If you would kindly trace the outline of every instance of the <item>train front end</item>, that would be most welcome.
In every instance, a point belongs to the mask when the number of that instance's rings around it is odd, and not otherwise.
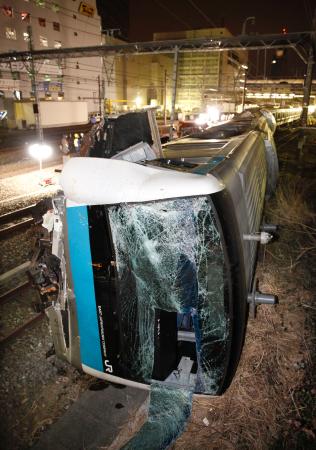
[[[266,190],[268,166],[264,132],[245,129],[230,139],[204,136],[177,141],[162,149],[160,157],[146,157],[153,142],[140,142],[107,158],[89,156],[71,159],[66,165],[61,176],[62,195],[54,200],[53,252],[60,262],[59,299],[46,310],[52,327],[56,353],[90,374],[102,379],[148,389],[156,381],[170,386],[189,389],[198,394],[221,394],[229,385],[235,372],[242,348],[247,318],[248,293],[252,290],[256,260],[257,242],[251,242],[244,237],[256,234],[260,227]]]

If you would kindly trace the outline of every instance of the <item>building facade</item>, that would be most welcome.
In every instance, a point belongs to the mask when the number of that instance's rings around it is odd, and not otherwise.
[[[210,52],[194,51],[179,54],[177,81],[177,85],[176,108],[182,112],[191,112],[204,110],[209,106],[220,104],[224,112],[229,112],[241,103],[242,91],[244,87],[245,64],[248,56],[246,51],[230,51],[220,52],[214,51]],[[187,30],[178,32],[154,33],[154,41],[166,40],[185,39],[209,38],[218,40],[222,37],[228,37],[232,34],[225,28],[205,28],[207,29]]]
[[[0,31],[1,53],[29,50],[31,44],[33,49],[80,47],[98,45],[102,43],[100,20],[97,11],[95,0],[84,2],[77,0],[65,0],[57,2],[40,0],[8,0],[5,5],[0,7]],[[101,57],[84,57],[79,59],[63,58],[46,60],[35,63],[36,85],[40,101],[49,100],[83,101],[87,102],[89,112],[98,111],[99,103],[100,85],[105,64]],[[8,117],[13,118],[14,101],[31,101],[34,94],[31,81],[32,77],[32,68],[30,62],[13,62],[9,64],[0,64],[0,88],[2,100],[2,108],[8,109]]]
[[[88,113],[105,112],[111,113],[148,106],[157,106],[161,116],[170,115],[174,78],[174,61],[173,54],[162,54],[134,55],[123,54],[98,57],[90,57],[86,56],[75,59],[62,57],[35,62],[33,68],[30,61],[5,63],[0,64],[0,110],[7,110],[7,125],[22,127],[34,120],[31,103],[34,99],[34,73],[36,76],[36,89],[40,101],[75,101],[86,102]],[[65,0],[57,2],[41,0],[7,0],[6,5],[0,7],[0,31],[1,53],[33,49],[81,47],[122,43],[111,30],[101,30],[101,23],[96,6],[96,1]],[[178,61],[176,111],[184,114],[206,110],[210,106],[221,105],[223,112],[232,112],[240,102],[245,87],[245,73],[243,67],[247,59],[247,53],[242,51],[208,52],[180,52]],[[231,35],[226,28],[209,28],[168,33],[154,33],[154,40],[209,38],[216,39]],[[26,121],[23,115],[31,117]]]

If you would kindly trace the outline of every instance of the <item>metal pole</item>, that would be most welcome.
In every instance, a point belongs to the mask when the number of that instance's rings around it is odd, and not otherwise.
[[[242,113],[244,110],[245,103],[246,89],[246,83],[247,73],[247,69],[245,69],[244,74],[243,92],[242,97]]]
[[[256,77],[258,77],[259,73],[259,50],[257,50],[256,53]]]
[[[127,68],[128,70],[127,61],[127,56],[128,55],[124,54],[122,56],[122,74],[123,72],[122,78],[123,76],[122,83],[123,84],[122,91],[122,95],[123,93],[122,99],[128,99],[128,92],[127,73]],[[127,104],[126,102],[123,103]]]
[[[100,116],[102,115],[101,102],[101,85],[100,76],[99,74],[97,78],[98,80],[98,92],[99,108],[99,112]]]
[[[105,69],[105,57],[103,54],[101,57],[101,67],[102,87],[102,117],[105,117],[106,112],[105,103],[105,79],[104,75]],[[106,44],[106,35],[104,34],[104,30],[101,30],[101,45]]]
[[[34,61],[32,52],[33,52],[32,32],[32,28],[29,24],[27,28],[29,42],[29,50],[31,54],[30,66],[31,68],[30,74],[31,78],[32,92],[34,93],[35,101],[33,104],[33,110],[35,118],[37,132],[40,143],[44,142],[43,141],[43,130],[41,126],[40,109],[40,105],[37,87],[36,78],[36,73]]]
[[[310,101],[310,96],[312,83],[312,79],[314,60],[313,48],[311,47],[310,46],[307,65],[306,76],[303,91],[303,101],[302,108],[301,121],[301,125],[302,127],[306,127],[307,125],[308,109]]]
[[[265,47],[264,52],[264,79],[266,79],[266,73],[267,57],[267,50]]]
[[[175,115],[175,108],[176,98],[177,88],[178,58],[178,46],[175,47],[174,56],[173,77],[173,81],[172,102],[171,109],[170,124],[169,139],[172,140],[173,138],[173,127]]]
[[[102,78],[102,117],[105,117],[105,80],[106,79]]]
[[[166,106],[167,98],[167,71],[165,68],[164,75],[164,96],[163,100],[164,104],[164,125],[168,124],[167,123],[167,110]]]

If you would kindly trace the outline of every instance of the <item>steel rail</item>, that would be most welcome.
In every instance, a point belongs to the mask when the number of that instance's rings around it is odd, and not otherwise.
[[[11,234],[17,231],[20,231],[28,228],[35,223],[35,219],[34,218],[30,218],[12,225],[8,227],[1,229],[0,230],[0,240],[4,239]]]
[[[1,216],[0,217],[0,224],[3,224],[8,223],[13,220],[32,214],[36,205],[37,204],[32,204],[32,205],[7,213]]]
[[[30,280],[23,282],[11,289],[0,295],[0,304],[2,304],[9,300],[13,295],[25,289],[30,286]]]
[[[38,313],[34,316],[12,331],[7,335],[0,339],[0,346],[5,344],[9,342],[11,339],[16,337],[32,325],[44,317],[45,317],[45,313],[41,312],[39,313]]]
[[[0,224],[7,224],[14,220],[20,219],[28,216],[33,214],[36,206],[35,203],[24,208],[10,212],[0,216]],[[28,228],[35,223],[34,217],[32,217],[1,229],[0,230],[0,240],[5,238],[12,233],[21,230]]]
[[[4,283],[8,281],[18,275],[25,272],[29,269],[31,265],[31,261],[26,261],[18,266],[0,275],[0,283]]]

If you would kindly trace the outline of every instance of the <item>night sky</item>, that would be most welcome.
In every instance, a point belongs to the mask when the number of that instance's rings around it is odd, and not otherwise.
[[[312,19],[316,6],[316,0],[266,0],[262,1],[214,0],[103,0],[97,0],[100,12],[103,11],[105,25],[109,28],[121,28],[125,37],[132,41],[151,41],[154,32],[204,28],[215,26],[226,26],[235,36],[241,33],[243,21],[250,16],[256,16],[255,26],[248,22],[247,29],[248,33],[270,34],[281,33],[283,27],[287,28],[288,32],[312,30]]]

